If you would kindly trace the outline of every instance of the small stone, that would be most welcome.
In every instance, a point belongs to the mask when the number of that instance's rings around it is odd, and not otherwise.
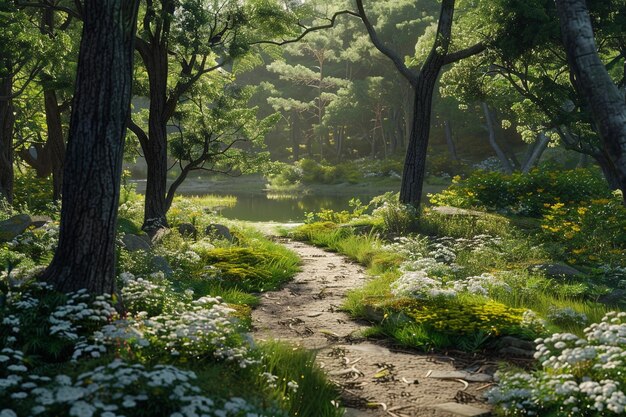
[[[225,239],[232,242],[234,238],[233,237],[228,227],[220,224],[211,224],[205,228],[205,233],[206,235],[215,237]]]
[[[551,278],[574,278],[582,276],[583,274],[582,272],[568,265],[562,264],[536,264],[527,268],[531,272],[540,272]]]
[[[193,224],[189,223],[183,223],[178,226],[178,230],[181,235],[184,236],[188,236],[195,237],[197,233],[197,229],[196,228]]]
[[[465,404],[461,404],[453,402],[448,402],[450,403],[445,403],[433,406],[434,407],[460,416],[469,417],[487,417],[492,415],[490,410],[480,408],[472,406]]]
[[[149,243],[138,235],[130,234],[126,234],[122,237],[122,241],[127,251],[133,252],[141,250],[145,251],[149,251],[151,247]]]
[[[174,272],[171,267],[167,260],[162,256],[153,256],[152,262],[152,266],[156,271],[160,271],[164,273],[165,276],[170,276],[174,274]]]
[[[471,373],[464,371],[432,371],[428,377],[438,379],[449,379],[453,380],[460,379],[471,382],[490,382],[494,379],[491,375],[479,373]]]
[[[324,313],[322,312],[311,312],[313,313],[309,313],[308,312],[307,317],[317,317],[322,315]]]

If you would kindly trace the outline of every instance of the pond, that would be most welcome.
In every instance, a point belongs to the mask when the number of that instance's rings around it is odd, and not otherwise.
[[[227,218],[258,222],[264,221],[287,222],[300,222],[304,220],[306,212],[315,212],[322,209],[345,210],[350,210],[349,201],[353,198],[359,198],[363,202],[368,202],[372,196],[364,195],[308,195],[299,197],[296,199],[271,199],[264,195],[257,195],[230,193],[237,198],[237,203],[234,207],[224,208],[218,212]]]

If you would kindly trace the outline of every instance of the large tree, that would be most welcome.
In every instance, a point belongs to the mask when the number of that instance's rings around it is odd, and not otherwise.
[[[85,0],[83,10],[83,29],[79,55],[75,94],[72,109],[64,175],[59,243],[52,262],[43,275],[43,279],[52,283],[58,290],[68,292],[84,288],[93,293],[110,293],[114,292],[115,247],[116,225],[125,131],[130,109],[135,31],[139,0]]]
[[[582,95],[588,106],[603,148],[608,158],[608,163],[612,165],[626,204],[626,103],[624,94],[613,81],[598,54],[591,21],[585,0],[556,0],[563,40],[574,85],[577,91]],[[626,6],[622,11],[626,11]]]
[[[147,0],[140,23],[136,46],[146,72],[148,81],[144,91],[150,100],[147,125],[143,125],[134,119],[130,121],[129,127],[139,140],[148,167],[145,197],[144,230],[151,231],[167,225],[166,215],[169,208],[167,195],[171,192],[167,187],[168,157],[168,126],[182,100],[194,86],[209,74],[232,64],[238,58],[245,56],[249,51],[253,42],[263,38],[269,39],[288,33],[294,22],[290,13],[277,2],[264,0],[251,0],[244,2],[236,0]]]
[[[408,143],[408,147],[405,159],[400,196],[400,201],[418,207],[422,197],[422,189],[425,177],[426,159],[430,132],[431,114],[434,90],[441,71],[445,66],[482,52],[484,48],[483,43],[477,43],[466,48],[450,52],[452,41],[452,30],[456,0],[442,0],[440,8],[439,18],[430,48],[418,71],[409,68],[399,54],[384,42],[379,36],[374,26],[370,21],[364,7],[362,0],[356,0],[358,11],[373,44],[382,53],[392,60],[397,69],[409,82],[413,91],[413,108],[411,128]]]
[[[5,1],[0,4],[0,195],[11,204],[13,196],[14,168],[14,157],[15,99],[22,95],[28,86],[41,70],[42,66],[40,42],[37,38],[37,31],[29,17],[15,6],[12,2]]]

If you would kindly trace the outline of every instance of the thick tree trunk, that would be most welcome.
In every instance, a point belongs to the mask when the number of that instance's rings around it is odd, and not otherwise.
[[[168,51],[166,45],[152,45],[149,54],[141,53],[148,72],[150,88],[150,102],[148,128],[148,140],[141,141],[142,149],[144,153],[147,165],[147,180],[146,185],[144,219],[143,229],[150,232],[167,226],[166,214],[168,209],[166,204],[168,163],[167,158],[167,123],[170,116],[166,114],[167,108]]]
[[[408,143],[408,147],[405,159],[400,194],[400,202],[411,205],[417,208],[421,205],[423,183],[425,179],[426,160],[429,140],[433,92],[437,81],[438,71],[430,74],[423,72],[417,83],[414,93],[414,105],[412,125]]]
[[[75,94],[72,110],[64,176],[59,243],[52,262],[42,277],[61,291],[68,292],[84,288],[93,293],[113,293],[114,287],[116,225],[125,131],[130,109],[131,90],[133,70],[133,48],[139,0],[85,0],[83,17],[84,21],[79,57]]]
[[[12,101],[9,97],[12,95],[12,77],[8,76],[4,78],[0,78],[0,97],[7,97],[6,101],[0,99],[0,195],[11,205],[13,201],[13,194],[14,172],[13,163],[14,159],[13,146],[13,134],[15,119]]]
[[[616,181],[624,196],[624,202],[626,206],[626,103],[622,94],[612,80],[598,55],[591,22],[585,0],[556,0],[562,35],[570,69],[574,77],[577,90],[589,104],[596,129],[600,136],[603,149],[609,160],[617,177]]]
[[[497,143],[496,138],[495,129],[493,121],[493,115],[487,104],[484,102],[481,103],[485,118],[489,141],[490,145],[495,152],[502,165],[504,169],[507,174],[511,174],[513,172],[513,168],[508,158]]]

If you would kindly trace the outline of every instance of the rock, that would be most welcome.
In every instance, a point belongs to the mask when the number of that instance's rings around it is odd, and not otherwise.
[[[53,221],[49,216],[41,215],[39,216],[32,216],[31,219],[31,225],[35,228],[40,228]]]
[[[611,305],[616,305],[623,304],[626,300],[626,289],[614,289],[611,293],[600,296],[597,301],[604,304]]]
[[[534,352],[536,348],[536,344],[534,342],[525,340],[510,336],[505,336],[500,338],[500,342],[503,347],[507,346],[514,347]]]
[[[563,264],[536,264],[528,267],[528,272],[540,272],[551,278],[574,278],[582,276],[583,274],[582,272],[570,266]]]
[[[486,417],[492,415],[490,410],[485,409],[472,406],[465,404],[461,404],[453,402],[448,402],[450,403],[445,403],[433,406],[434,407],[448,412],[454,414],[461,416],[468,417]]]
[[[228,227],[220,224],[211,224],[205,228],[205,233],[206,235],[225,239],[232,242],[233,241],[233,237]]]
[[[169,276],[173,275],[174,271],[173,270],[166,259],[162,256],[154,256],[152,260],[152,266],[156,271],[160,271],[164,273],[166,275],[164,276]]]
[[[362,343],[358,344],[352,345],[347,345],[337,346],[348,350],[355,351],[369,355],[390,355],[391,351],[384,347],[369,343]]]
[[[500,355],[508,358],[513,357],[535,358],[534,357],[535,350],[528,350],[512,346],[508,346],[503,348],[498,351]]]
[[[126,234],[122,237],[122,241],[127,251],[133,252],[141,250],[145,251],[149,251],[151,247],[149,243],[143,238],[137,235],[131,234]]]
[[[472,373],[464,371],[432,371],[428,377],[438,379],[450,379],[455,380],[459,379],[464,380],[470,382],[493,382],[493,376],[487,374],[479,373]]]
[[[188,236],[195,237],[197,234],[197,230],[195,226],[193,224],[189,223],[183,223],[178,226],[178,230],[181,235],[184,236]]]
[[[10,241],[26,231],[28,227],[32,225],[33,220],[30,215],[24,214],[19,214],[8,219],[4,221],[0,222],[0,241]]]

